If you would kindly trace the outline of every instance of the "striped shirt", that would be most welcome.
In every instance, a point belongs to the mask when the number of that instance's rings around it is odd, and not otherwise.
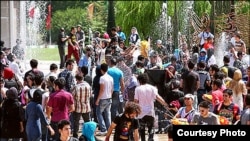
[[[75,87],[73,89],[72,94],[74,99],[75,111],[75,112],[80,113],[87,113],[91,111],[90,102],[91,93],[92,89],[90,85],[85,81],[84,81],[80,83],[75,85]]]

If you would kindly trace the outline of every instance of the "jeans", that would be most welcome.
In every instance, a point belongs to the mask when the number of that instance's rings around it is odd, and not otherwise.
[[[74,121],[74,117],[73,113],[70,113],[69,118],[70,124],[71,122],[70,128],[71,126],[71,132],[75,131],[74,130],[74,123],[73,125]]]
[[[90,113],[81,113],[73,112],[73,116],[74,120],[73,125],[74,123],[73,137],[78,138],[79,124],[79,122],[81,117],[81,115],[84,121],[85,122],[89,122],[90,120]]]
[[[118,110],[120,103],[119,96],[119,92],[118,91],[114,91],[112,95],[112,99],[111,112],[111,121],[113,121],[118,114]]]
[[[154,128],[153,130],[154,124],[154,117],[150,116],[146,116],[148,115],[145,116],[141,119],[139,119],[140,129],[139,127],[139,132],[141,139],[141,141],[146,141],[145,138],[145,129],[147,126],[148,130],[148,141],[153,141],[154,139],[153,140],[154,136]]]
[[[60,69],[64,68],[65,64],[64,66],[65,62],[65,45],[58,45],[58,49],[60,58]]]
[[[110,112],[112,100],[110,99],[100,99],[99,104],[98,106],[97,104],[96,110],[97,120],[98,118],[98,123],[100,127],[101,132],[103,132],[108,131],[106,130],[110,127],[111,121],[111,112]],[[104,120],[103,115],[104,113],[105,118]]]

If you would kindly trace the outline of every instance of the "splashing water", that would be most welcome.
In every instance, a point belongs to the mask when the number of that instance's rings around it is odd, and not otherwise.
[[[44,25],[45,25],[46,11],[46,6],[47,2],[41,1],[27,1],[26,4],[27,14],[28,12],[27,19],[27,29],[26,27],[27,32],[27,36],[26,42],[27,40],[27,45],[32,46],[37,46],[43,44],[43,40],[46,34],[46,31]],[[32,9],[33,11],[33,16],[32,13]]]
[[[44,40],[47,32],[46,32],[45,28],[46,8],[47,2],[45,1],[20,1],[20,8],[19,19],[18,19],[20,23],[20,32],[18,36],[21,40],[22,42],[20,46],[22,46],[26,51],[28,48],[39,47],[44,44]],[[39,54],[36,52],[32,50],[31,53],[29,53],[25,52],[24,62],[19,62],[25,66],[21,65],[25,68],[29,67],[24,63],[28,61]]]
[[[228,54],[227,50],[226,52],[228,44],[227,45],[226,34],[225,32],[222,32],[219,38],[219,39],[216,40],[215,45],[215,49],[214,53],[216,60],[217,64],[219,67],[223,66],[224,62],[223,64],[223,59],[224,55]]]

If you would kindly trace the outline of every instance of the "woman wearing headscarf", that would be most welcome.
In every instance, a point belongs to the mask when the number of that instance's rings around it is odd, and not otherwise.
[[[24,112],[20,102],[18,100],[18,92],[16,88],[14,87],[12,87],[6,91],[6,94],[7,98],[3,103],[1,109],[1,116],[2,126],[0,130],[1,141],[7,141],[10,139],[12,139],[12,141],[19,141],[22,137],[22,133],[24,130],[23,124],[24,118]]]
[[[244,103],[243,96],[244,96],[248,93],[247,92],[246,86],[243,80],[242,79],[242,74],[240,70],[238,68],[234,73],[233,79],[229,82],[228,88],[232,90],[233,92],[232,99],[233,103],[237,104],[239,107],[241,111],[243,111],[243,107]]]
[[[47,121],[43,111],[41,103],[42,101],[42,96],[44,92],[42,90],[38,89],[36,90],[35,91],[32,100],[29,102],[26,108],[25,114],[25,118],[27,121],[26,128],[26,132],[28,141],[40,141],[41,137],[42,137],[41,124],[46,124],[48,129],[49,129],[51,134],[53,135],[54,133],[54,131],[49,124],[49,122]]]
[[[131,32],[130,39],[129,37],[129,42],[130,44],[134,44],[134,45],[138,46],[140,42],[140,38],[136,27],[132,27]]]

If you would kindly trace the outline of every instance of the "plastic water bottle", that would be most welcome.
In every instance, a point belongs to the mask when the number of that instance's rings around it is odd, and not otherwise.
[[[120,102],[123,102],[123,95],[120,94],[119,97]]]

